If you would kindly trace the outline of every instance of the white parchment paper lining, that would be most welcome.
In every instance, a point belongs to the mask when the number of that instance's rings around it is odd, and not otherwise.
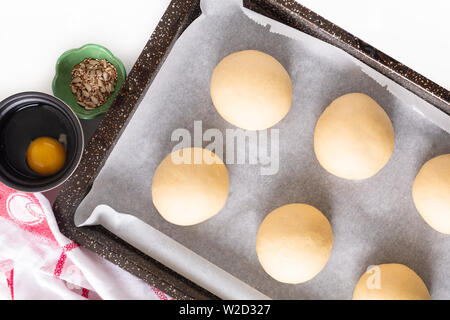
[[[411,198],[411,188],[415,175],[425,161],[437,155],[450,152],[450,118],[429,104],[337,48],[243,8],[234,1],[203,0],[201,5],[203,13],[179,38],[94,183],[92,189],[76,211],[75,223],[80,226],[100,224],[132,245],[222,298],[229,299],[256,299],[269,297],[279,299],[350,299],[356,282],[369,265],[394,262],[408,265],[424,279],[434,299],[450,299],[450,237],[432,230],[417,213]],[[174,226],[162,219],[152,204],[151,183],[154,171],[159,163],[178,142],[171,142],[171,133],[178,128],[187,128],[193,136],[194,121],[202,120],[202,128],[234,129],[215,112],[209,93],[209,79],[215,66],[226,54],[245,49],[257,49],[272,55],[283,64],[291,76],[294,89],[292,106],[287,116],[275,126],[280,132],[280,168],[276,175],[260,176],[260,165],[227,165],[230,176],[230,194],[224,209],[212,219],[198,225],[187,227]],[[375,177],[362,181],[349,181],[332,176],[321,168],[313,154],[313,133],[315,124],[322,111],[334,99],[348,92],[362,92],[371,96],[384,108],[392,120],[396,136],[395,150],[390,161]],[[279,283],[266,274],[259,264],[255,250],[255,239],[259,224],[268,213],[280,206],[294,202],[307,203],[315,206],[327,216],[333,226],[334,244],[329,262],[318,276],[304,284],[292,285]]]

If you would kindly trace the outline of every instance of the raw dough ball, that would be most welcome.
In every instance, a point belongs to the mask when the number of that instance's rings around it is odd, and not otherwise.
[[[426,162],[420,170],[415,179],[412,190],[413,200],[418,211],[426,222],[433,228],[438,231],[445,234],[450,234],[450,154],[445,154],[436,157]]]
[[[353,294],[353,300],[430,300],[430,296],[427,287],[419,276],[412,270],[406,266],[401,264],[383,264],[369,268],[362,276],[355,287]]]
[[[369,96],[359,93],[351,93],[342,96],[333,101],[324,111],[317,122],[314,135],[314,151],[319,162],[325,170],[339,177],[356,180],[369,178],[377,173],[388,161],[394,149],[394,131],[390,119],[384,110]]]
[[[292,85],[289,75],[282,65],[272,56],[256,50],[245,50],[230,54],[220,61],[213,72],[210,85],[210,90],[213,103],[220,115],[228,122],[238,127],[249,130],[261,130],[271,127],[283,119],[290,109],[292,98]]]
[[[152,185],[152,199],[156,208],[163,218],[172,223],[185,226],[192,225],[202,222],[210,218],[219,212],[225,204],[228,196],[229,188],[229,178],[227,169],[222,160],[212,152],[208,150],[200,148],[184,148],[168,155],[159,165],[154,175]],[[186,160],[182,162],[178,159]]]
[[[312,206],[305,204],[294,203],[283,206],[271,212],[263,221],[259,228],[256,243],[256,249],[259,260],[264,270],[272,277],[281,282],[295,284],[305,282],[315,277],[325,266],[329,258],[332,249],[333,237],[331,226],[327,218],[318,210]]]

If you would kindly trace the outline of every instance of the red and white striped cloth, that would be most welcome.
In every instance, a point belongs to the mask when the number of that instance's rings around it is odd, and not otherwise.
[[[92,252],[83,248],[60,233],[49,202],[41,193],[25,193],[14,190],[0,183],[0,299],[156,299],[167,300],[172,298],[167,295]]]

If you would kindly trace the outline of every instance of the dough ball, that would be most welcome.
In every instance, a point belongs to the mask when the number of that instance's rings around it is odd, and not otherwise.
[[[329,258],[332,249],[333,237],[331,226],[326,217],[318,210],[312,206],[305,204],[294,203],[283,206],[271,212],[263,221],[259,228],[256,243],[256,251],[260,262],[264,270],[272,277],[280,282],[296,284],[305,282],[315,277],[325,266]]]
[[[412,190],[412,194],[415,205],[418,211],[423,218],[431,227],[440,232],[446,234],[450,234],[450,154],[445,154],[436,157],[426,162],[420,170],[415,179]]]
[[[319,162],[325,170],[338,177],[355,180],[366,179],[376,174],[389,160],[394,148],[394,130],[388,115],[374,100],[365,94],[357,93],[350,93],[335,99],[324,111],[317,122],[314,135],[314,151]]]
[[[184,226],[197,224],[206,220],[217,214],[221,210],[225,204],[228,196],[229,188],[229,178],[227,169],[222,160],[212,152],[208,150],[200,148],[185,148],[174,152],[165,157],[156,170],[153,178],[152,187],[152,199],[156,208],[163,218],[171,223]]]
[[[426,286],[421,278],[412,270],[406,266],[401,264],[383,264],[369,268],[362,276],[355,287],[353,294],[353,300],[430,300],[430,295]]]
[[[219,114],[228,122],[238,127],[249,130],[261,130],[271,127],[283,119],[290,109],[292,98],[292,85],[289,75],[282,65],[272,56],[256,50],[245,50],[230,54],[220,61],[213,72],[210,85],[210,90],[213,103]]]

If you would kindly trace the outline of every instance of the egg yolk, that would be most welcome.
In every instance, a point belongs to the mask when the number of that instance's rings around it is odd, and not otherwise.
[[[50,175],[55,173],[59,171],[63,166],[65,162],[66,156],[64,148],[60,142],[53,138],[49,137],[41,137],[32,141],[29,146],[26,155],[28,166],[35,172],[42,175]]]

